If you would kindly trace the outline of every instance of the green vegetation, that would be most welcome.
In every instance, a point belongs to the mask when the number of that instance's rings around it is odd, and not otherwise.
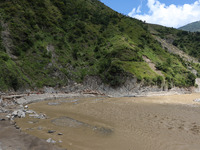
[[[186,31],[182,31],[181,33],[181,31],[177,33],[177,36],[173,42],[173,45],[177,46],[179,48],[183,51],[190,55],[199,59],[200,61],[200,42],[199,44],[200,38],[200,32],[196,32],[192,33]]]
[[[175,55],[172,55],[165,51],[160,44],[156,41],[148,30],[148,25],[141,21],[124,16],[112,10],[97,0],[18,0],[12,1],[2,0],[0,3],[0,19],[1,17],[0,33],[0,90],[7,90],[12,88],[15,90],[28,87],[30,88],[48,86],[53,86],[60,87],[68,84],[69,79],[81,83],[86,75],[97,75],[101,77],[102,81],[112,86],[118,86],[123,84],[127,76],[132,76],[137,78],[138,82],[143,81],[148,85],[160,85],[166,81],[170,86],[174,85],[182,87],[186,87],[194,85],[194,79],[196,78],[188,69],[185,61]],[[163,72],[163,77],[154,72],[143,59],[142,56],[146,56],[155,64],[157,68]],[[162,32],[157,29],[154,29],[159,35],[166,36],[166,31]],[[179,40],[178,30],[173,29],[173,33],[176,33],[176,40]],[[168,31],[172,31],[169,27],[164,29]],[[194,65],[198,71],[199,65]]]
[[[173,28],[169,28],[157,25],[149,25],[149,28],[152,33],[159,36],[163,39],[164,39],[170,43],[171,43],[187,54],[196,58],[199,60],[200,60],[200,42],[199,44],[200,38],[200,32],[191,32],[179,30],[177,30]]]
[[[181,30],[183,30],[193,32],[198,32],[196,31],[200,32],[200,21],[196,21],[196,22],[191,23],[179,28]]]

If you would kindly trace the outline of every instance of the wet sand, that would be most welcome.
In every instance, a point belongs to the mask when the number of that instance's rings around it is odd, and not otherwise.
[[[51,138],[57,141],[63,141],[56,144],[69,150],[148,150],[199,150],[200,144],[200,103],[192,101],[197,98],[200,98],[200,94],[189,94],[187,95],[177,95],[165,96],[122,98],[70,98],[63,100],[57,100],[45,101],[32,104],[29,105],[29,109],[36,111],[38,113],[45,113],[48,118],[46,119],[36,119],[28,116],[22,119],[16,119],[17,125],[20,126],[22,131],[46,140],[46,139]],[[53,133],[48,133],[49,130],[56,131]],[[62,133],[62,135],[58,135],[58,133]]]
[[[53,145],[48,143],[44,140],[42,140],[37,137],[20,132],[20,130],[16,130],[16,129],[10,122],[5,120],[0,122],[0,150],[64,150]]]

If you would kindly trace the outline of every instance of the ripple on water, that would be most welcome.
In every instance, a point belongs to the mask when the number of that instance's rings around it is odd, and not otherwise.
[[[49,102],[48,105],[53,106],[60,105],[62,103],[56,102]]]
[[[54,106],[61,105],[63,103],[68,103],[79,104],[77,103],[81,100],[77,99],[72,99],[74,100],[60,100],[56,102],[48,102],[47,105]]]

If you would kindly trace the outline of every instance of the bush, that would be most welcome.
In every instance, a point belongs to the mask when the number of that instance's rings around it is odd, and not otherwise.
[[[189,72],[187,76],[188,80],[187,79],[187,84],[190,86],[194,86],[195,85],[195,81],[196,77],[193,73]]]
[[[0,60],[7,61],[10,59],[8,55],[5,53],[1,53],[0,51]]]
[[[164,80],[162,76],[158,76],[157,79],[157,83],[160,87],[161,86]]]

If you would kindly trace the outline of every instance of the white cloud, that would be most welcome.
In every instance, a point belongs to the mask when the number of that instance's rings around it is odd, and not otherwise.
[[[137,8],[136,13],[141,13],[141,5]]]
[[[128,15],[131,17],[133,17],[147,22],[150,23],[158,24],[170,27],[174,27],[176,28],[195,21],[199,21],[200,19],[200,0],[198,0],[192,4],[177,5],[172,4],[168,6],[167,6],[163,3],[159,2],[159,0],[148,0],[147,7],[148,5],[149,11],[147,14],[141,14],[141,6],[140,6],[136,9],[135,7]]]

